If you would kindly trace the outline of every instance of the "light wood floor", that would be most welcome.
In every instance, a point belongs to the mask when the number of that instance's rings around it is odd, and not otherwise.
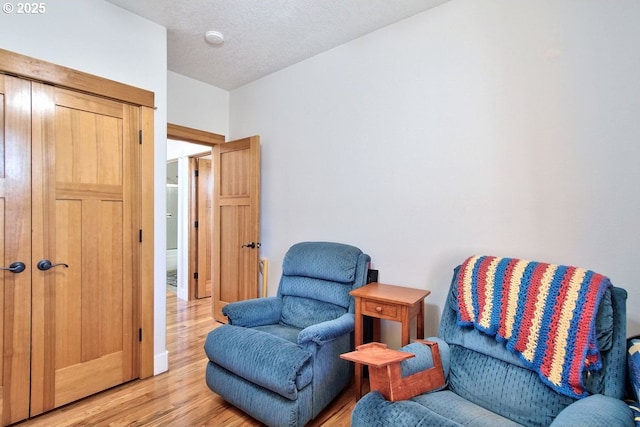
[[[128,383],[15,425],[20,427],[33,426],[59,427],[70,426],[193,426],[261,426],[262,424],[227,403],[208,388],[205,383],[206,358],[203,347],[207,333],[218,324],[210,317],[210,298],[186,302],[177,299],[174,293],[167,292],[167,348],[169,352],[169,371],[151,378]],[[314,427],[325,426],[346,427],[350,426],[350,415],[355,403],[355,394],[352,386],[344,392],[315,420],[307,425]]]

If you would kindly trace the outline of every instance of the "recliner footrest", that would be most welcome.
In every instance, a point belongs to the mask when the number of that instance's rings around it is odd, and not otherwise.
[[[311,355],[297,345],[279,337],[258,330],[230,325],[224,325],[208,333],[204,348],[210,361],[221,366],[239,376],[292,400],[296,399],[298,389],[307,385],[312,376],[300,375],[309,360]],[[301,378],[306,378],[306,383],[299,384]]]

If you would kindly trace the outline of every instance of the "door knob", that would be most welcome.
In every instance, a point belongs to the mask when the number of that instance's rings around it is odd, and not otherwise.
[[[15,274],[20,273],[25,270],[26,266],[23,262],[18,261],[11,263],[8,267],[2,266],[4,267],[0,267],[0,270],[6,270],[11,272]]]
[[[51,260],[43,259],[45,260],[40,260],[37,264],[37,268],[42,271],[46,271],[54,267],[60,266],[64,266],[66,268],[70,267],[69,266],[69,265],[65,263],[60,263],[52,264]]]
[[[262,243],[249,242],[251,243],[242,245],[242,249],[243,248],[247,247],[252,249],[259,248],[260,248],[261,244]]]

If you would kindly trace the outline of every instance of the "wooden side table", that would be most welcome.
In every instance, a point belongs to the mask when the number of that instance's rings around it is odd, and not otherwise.
[[[417,332],[417,339],[424,339],[424,299],[429,295],[431,291],[372,282],[349,293],[355,298],[355,330],[354,339],[356,348],[363,343],[363,316],[369,316],[374,318],[373,327],[373,341],[380,341],[380,319],[402,322],[402,333],[401,342],[403,346],[409,344],[410,338],[410,325],[411,319],[416,318]],[[362,368],[361,363],[355,363],[355,375],[356,399],[361,398]]]

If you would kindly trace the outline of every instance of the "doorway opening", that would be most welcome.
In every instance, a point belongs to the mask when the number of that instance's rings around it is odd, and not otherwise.
[[[192,272],[195,264],[194,254],[198,252],[196,246],[197,242],[193,237],[192,228],[197,225],[191,220],[196,209],[197,195],[192,191],[193,183],[191,160],[194,156],[210,156],[211,147],[183,141],[168,139],[167,144],[167,204],[166,215],[167,237],[166,259],[167,271],[167,290],[175,292],[180,299],[187,300],[194,298],[194,291],[190,283]]]
[[[193,252],[189,236],[191,207],[190,201],[193,197],[190,193],[191,189],[189,185],[190,156],[201,153],[210,153],[212,147],[225,142],[225,136],[169,123],[167,127],[167,258],[167,282],[175,280],[175,288],[168,288],[169,292],[174,290],[181,299],[187,300],[195,297],[195,292],[190,285],[189,277],[190,263],[193,263]]]
[[[167,160],[166,204],[166,227],[167,231],[166,274],[166,280],[167,290],[177,294],[177,270],[178,248],[178,162],[176,158],[175,160]]]

